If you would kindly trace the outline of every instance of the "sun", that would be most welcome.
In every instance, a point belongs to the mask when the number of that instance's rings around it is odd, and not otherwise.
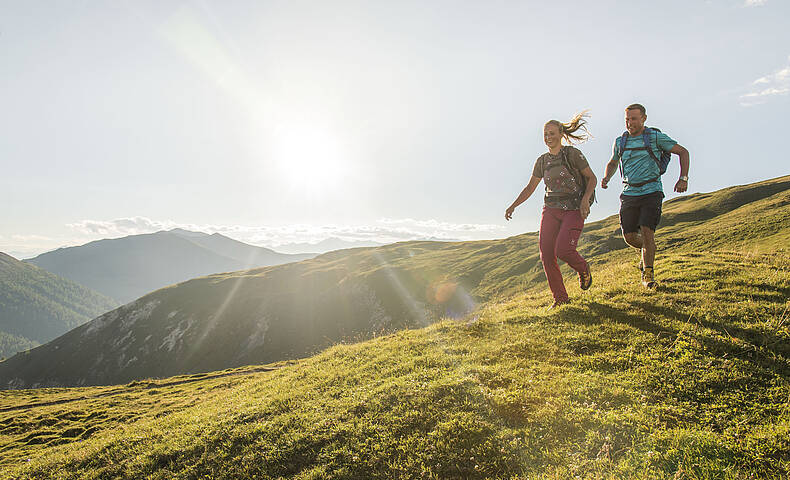
[[[306,126],[277,129],[273,139],[271,152],[280,178],[290,186],[297,189],[308,189],[313,192],[318,192],[341,187],[347,172],[347,166],[344,156],[343,148],[339,138],[327,130]]]

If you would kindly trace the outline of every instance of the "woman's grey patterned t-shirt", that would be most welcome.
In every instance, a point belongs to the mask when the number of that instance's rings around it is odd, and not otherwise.
[[[562,152],[556,155],[547,152],[537,158],[533,171],[533,176],[544,179],[546,194],[544,202],[547,207],[565,210],[579,210],[579,202],[583,192],[573,175],[564,164],[562,160]],[[569,165],[580,172],[589,166],[587,160],[579,149],[569,146],[563,146]]]

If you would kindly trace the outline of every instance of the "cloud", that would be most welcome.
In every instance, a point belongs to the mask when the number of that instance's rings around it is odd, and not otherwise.
[[[100,220],[83,220],[79,222],[66,224],[66,226],[84,235],[101,235],[107,237],[124,237],[128,235],[139,235],[145,233],[150,233],[157,232],[161,230],[170,230],[174,228],[185,228],[184,226],[168,220],[163,222],[144,217],[126,217],[108,221]]]
[[[771,74],[759,78],[753,81],[749,88],[748,92],[740,96],[739,100],[742,106],[751,106],[763,104],[776,97],[790,94],[790,58],[788,58],[788,65]]]
[[[48,242],[52,240],[51,238],[39,235],[20,235],[16,234],[9,237],[13,240],[18,242],[33,243],[37,243]]]
[[[86,220],[66,225],[83,236],[93,237],[110,238],[149,233],[176,228],[207,233],[219,233],[244,242],[262,246],[273,247],[295,243],[316,243],[329,238],[336,238],[347,241],[370,241],[382,243],[421,239],[450,240],[470,240],[495,237],[505,227],[498,225],[442,222],[434,219],[423,220],[408,218],[402,219],[382,218],[372,224],[364,225],[323,225],[297,224],[278,226],[260,226],[193,224],[180,223],[169,220],[154,220],[144,217],[126,217],[107,221],[99,220]]]
[[[744,4],[742,5],[745,7],[753,7],[764,6],[767,2],[767,0],[745,0]]]
[[[31,235],[13,234],[9,236],[0,236],[0,251],[9,254],[18,259],[29,258],[54,248],[61,243],[56,239],[40,235]]]
[[[376,243],[389,243],[411,240],[461,241],[497,238],[506,228],[500,225],[444,222],[436,219],[390,218],[381,218],[370,224],[342,225],[333,224],[325,225],[297,224],[273,226],[224,225],[183,223],[170,220],[156,220],[145,217],[137,216],[105,220],[88,219],[66,225],[72,233],[53,237],[31,234],[13,234],[0,237],[0,252],[8,253],[17,258],[29,258],[60,247],[74,246],[105,238],[113,238],[150,233],[177,228],[207,233],[219,233],[246,243],[277,249],[280,245],[286,250],[290,244],[315,244],[331,238],[347,242]]]
[[[396,219],[382,218],[377,221],[383,225],[396,226],[404,226],[408,228],[435,230],[451,232],[484,232],[496,230],[504,228],[498,225],[482,224],[455,224],[433,220],[417,220],[409,218],[403,219]]]
[[[128,217],[108,221],[90,220],[85,220],[75,223],[67,224],[68,227],[84,235],[99,235],[113,237],[150,233],[163,230],[167,230],[178,227],[175,222],[167,221],[164,222],[156,221],[143,217]]]

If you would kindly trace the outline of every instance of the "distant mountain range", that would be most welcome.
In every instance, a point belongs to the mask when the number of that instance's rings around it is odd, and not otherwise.
[[[179,229],[96,241],[81,246],[61,248],[25,261],[78,283],[114,299],[120,303],[126,303],[157,289],[192,278],[216,273],[234,271],[264,266],[277,265],[312,258],[314,254],[281,254],[269,249],[249,245],[216,233],[212,235]]]
[[[16,259],[0,252],[0,357],[8,357],[16,353],[49,341],[86,322],[93,318],[118,306],[118,302],[73,282]]]
[[[386,245],[385,243],[370,241],[349,241],[334,237],[330,237],[315,243],[301,242],[303,243],[291,243],[279,245],[275,247],[278,252],[291,254],[304,253],[325,253],[337,250],[362,247],[374,247]]]
[[[313,243],[304,242],[300,243],[291,243],[278,245],[274,247],[278,252],[295,254],[298,253],[314,253],[319,254],[333,251],[353,248],[374,247],[384,246],[390,244],[368,240],[345,240],[335,237],[330,237],[321,241]],[[438,238],[433,236],[426,236],[402,241],[426,241],[449,242],[460,241],[457,239]]]
[[[303,357],[336,343],[373,337],[400,329],[424,326],[444,316],[465,316],[478,302],[507,297],[545,281],[538,250],[538,235],[534,232],[499,240],[467,242],[403,242],[382,247],[335,251],[306,261],[198,278],[159,290],[84,324],[51,342],[0,363],[0,388],[26,388],[124,383],[136,379],[202,372]],[[711,193],[690,195],[665,201],[660,236],[661,248],[687,248],[704,252],[725,244],[747,255],[765,249],[786,249],[790,236],[790,176],[745,186],[733,187]],[[595,267],[628,248],[620,235],[617,215],[586,225],[579,249]]]

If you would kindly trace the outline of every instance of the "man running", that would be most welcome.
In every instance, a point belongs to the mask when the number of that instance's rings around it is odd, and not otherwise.
[[[645,107],[639,104],[633,104],[626,107],[625,118],[627,131],[615,141],[612,156],[605,169],[605,174],[601,180],[601,187],[606,190],[609,181],[619,166],[624,186],[621,196],[620,222],[624,238],[627,244],[641,251],[642,285],[647,288],[655,288],[657,284],[654,277],[654,263],[656,250],[655,232],[661,217],[662,202],[664,195],[661,180],[662,167],[660,159],[663,153],[667,159],[670,152],[679,155],[681,168],[679,179],[674,187],[674,192],[683,193],[688,189],[689,151],[665,134],[655,129],[644,127],[647,117]]]

